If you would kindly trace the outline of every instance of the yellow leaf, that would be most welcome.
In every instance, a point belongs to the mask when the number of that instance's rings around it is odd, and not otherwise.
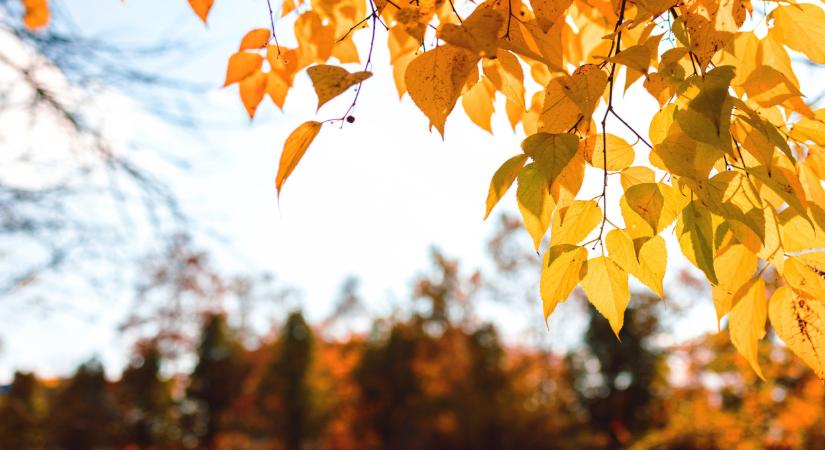
[[[531,163],[524,167],[519,174],[517,180],[517,202],[525,227],[533,239],[535,249],[538,250],[552,218],[555,203],[548,190],[547,182],[539,170]]]
[[[621,181],[622,187],[626,190],[634,185],[644,183],[655,183],[655,172],[650,168],[643,166],[633,166],[625,168],[621,172]]]
[[[784,6],[779,6],[771,12],[771,16],[774,20],[774,27],[783,43],[789,47],[804,54],[813,61],[819,64],[825,64],[825,49],[822,44],[825,40],[825,13],[819,5],[806,3],[802,3]]]
[[[678,6],[682,12],[681,20],[683,20],[689,36],[689,46],[698,59],[702,70],[706,67],[716,53],[727,45],[734,37],[744,22],[746,15],[746,3],[741,0],[720,1],[716,0],[688,0]]]
[[[585,120],[589,120],[593,113],[607,86],[607,74],[595,64],[586,64],[581,66],[568,78],[562,80],[566,95],[576,104]]]
[[[579,243],[589,235],[602,220],[602,211],[597,202],[593,200],[575,200],[568,206],[559,207],[557,212],[553,218],[550,243],[551,247],[564,244],[571,244],[575,245]]]
[[[811,141],[821,146],[825,147],[825,108],[815,111],[816,119],[811,119],[803,117],[796,123],[793,126],[791,130],[791,137],[796,140],[803,142]]]
[[[270,30],[266,28],[258,28],[260,29],[255,29],[247,33],[242,40],[238,51],[249,50],[257,50],[266,47],[270,38]]]
[[[616,171],[625,169],[633,163],[635,158],[635,153],[633,147],[625,140],[617,136],[609,134],[599,134],[594,137],[595,143],[591,160],[591,164],[595,167],[612,171]],[[605,152],[607,159],[607,163],[605,167]],[[605,148],[605,140],[607,145]]]
[[[780,158],[775,158],[773,166],[766,167],[761,165],[747,168],[748,172],[761,183],[782,198],[787,204],[805,218],[808,204],[798,177],[794,171],[790,163]]]
[[[543,105],[538,118],[538,129],[543,132],[550,133],[565,133],[578,124],[582,119],[582,115],[580,110],[576,104],[566,93],[568,83],[565,82],[567,75],[554,78],[547,84],[543,100]],[[589,118],[582,128],[585,129],[589,126]]]
[[[520,173],[527,159],[526,155],[520,154],[512,157],[503,163],[495,173],[492,178],[486,203],[486,210],[484,220],[488,217],[493,208],[504,195]]]
[[[741,244],[733,244],[718,253],[713,262],[715,271],[718,277],[719,285],[712,287],[712,297],[717,317],[717,322],[721,321],[722,317],[729,312],[733,304],[734,295],[747,283],[751,280],[757,267],[757,258],[751,250]]]
[[[698,196],[707,208],[713,213],[724,218],[731,223],[740,223],[748,228],[753,235],[758,239],[758,246],[761,246],[765,236],[765,218],[761,199],[750,179],[740,172],[729,171],[716,174],[710,180],[698,183],[689,183],[694,194]]]
[[[283,185],[302,158],[309,146],[321,130],[322,123],[314,121],[308,121],[299,126],[287,137],[282,151],[276,178],[276,188],[279,194]]]
[[[523,111],[525,105],[524,98],[525,94],[524,77],[522,67],[517,57],[508,51],[500,50],[497,54],[497,59],[485,59],[482,61],[483,73],[506,98],[522,108]]]
[[[798,89],[788,78],[785,74],[767,65],[763,65],[756,68],[746,80],[743,86],[749,98],[763,107],[769,107],[782,104],[784,102],[795,97],[801,97],[802,93]]]
[[[257,71],[240,82],[240,97],[250,118],[253,118],[258,107],[264,96],[267,83],[267,75],[259,71]]]
[[[583,289],[589,300],[604,317],[608,320],[617,338],[624,322],[624,314],[630,299],[630,294],[628,286],[628,274],[610,258],[602,256],[587,261],[587,272],[581,283]]]
[[[637,71],[646,74],[651,62],[651,52],[649,48],[644,45],[634,45],[623,50],[609,59],[612,62],[620,64]]]
[[[625,230],[613,229],[605,236],[605,243],[610,258],[623,269],[633,275],[660,297],[664,297],[663,282],[667,264],[667,251],[664,239],[660,236],[655,236],[651,238],[639,238],[635,242]]]
[[[230,57],[227,70],[224,86],[228,86],[234,83],[240,82],[248,76],[260,70],[263,62],[263,57],[257,53],[243,52],[237,52]]]
[[[705,208],[692,201],[679,214],[676,227],[676,233],[684,255],[698,268],[703,271],[707,278],[715,286],[718,282],[713,263],[714,258],[713,245],[713,229],[711,213]]]
[[[724,125],[729,123],[732,104],[729,100],[728,90],[731,82],[735,75],[735,69],[730,66],[719,66],[710,71],[703,77],[692,76],[689,84],[679,96],[677,103],[682,109],[691,109],[708,120],[710,129],[705,132],[721,138],[728,128]],[[732,3],[739,0],[731,0]]]
[[[542,30],[546,32],[556,21],[561,20],[563,21],[565,11],[571,6],[573,0],[531,0],[531,6],[533,7],[533,11]]]
[[[729,325],[731,340],[739,352],[743,355],[760,378],[765,379],[758,362],[758,343],[765,335],[765,325],[767,317],[767,301],[764,280],[760,277],[751,280],[739,289],[736,295],[739,299],[729,312]]]
[[[351,87],[364,81],[372,76],[372,72],[364,71],[350,73],[345,69],[337,66],[329,65],[317,65],[307,69],[307,72],[311,79],[318,98],[318,102],[317,109],[330,100],[341,94]]]
[[[783,275],[788,284],[798,291],[803,292],[815,299],[825,299],[825,252],[813,252],[805,253],[795,256],[790,256],[785,262]]]
[[[780,287],[772,296],[769,305],[769,317],[772,325],[777,334],[793,352],[812,368],[818,377],[825,380],[825,304],[800,294],[787,287]]]
[[[543,304],[545,319],[551,315],[558,304],[566,300],[582,278],[585,269],[584,264],[587,258],[587,250],[581,247],[566,245],[549,248],[544,254],[540,285],[540,292]]]
[[[422,54],[413,59],[407,67],[405,75],[405,84],[414,102],[429,119],[431,124],[444,136],[444,127],[447,117],[452,110],[468,78],[476,67],[479,57],[468,50],[448,44],[444,44]]]
[[[785,251],[792,252],[797,252],[809,250],[815,248],[825,248],[825,230],[821,226],[822,220],[817,220],[809,221],[808,215],[800,215],[795,209],[787,208],[780,213],[779,217],[781,232],[781,243]],[[816,210],[812,209],[812,213]]]
[[[560,134],[538,133],[527,137],[521,144],[523,151],[535,161],[537,166],[546,179],[550,187],[562,173],[565,167],[572,162],[578,150],[578,137],[571,134]]]
[[[214,0],[189,0],[189,4],[193,10],[204,23],[206,23],[209,12],[212,7]]]
[[[676,217],[678,205],[673,188],[661,183],[641,183],[628,187],[620,202],[623,217],[632,237],[654,236],[671,224]]]
[[[35,30],[44,27],[48,24],[50,17],[50,12],[47,0],[23,0],[23,4],[25,8],[25,12],[23,18],[25,26],[30,30]]]
[[[487,57],[495,57],[498,44],[499,33],[505,21],[503,16],[492,8],[479,7],[460,25],[447,23],[442,26],[439,33],[439,37],[446,42],[468,50],[480,56]]]
[[[462,107],[468,116],[476,125],[492,134],[491,119],[494,112],[494,99],[495,91],[490,81],[482,78],[471,88],[462,94]]]

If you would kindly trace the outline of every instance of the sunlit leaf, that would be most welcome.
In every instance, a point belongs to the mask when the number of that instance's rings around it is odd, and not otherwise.
[[[512,184],[516,179],[521,171],[527,159],[526,155],[520,154],[512,157],[503,163],[495,173],[492,178],[486,203],[485,220],[498,202],[504,195]]]
[[[276,188],[279,194],[283,185],[302,158],[310,145],[320,131],[322,126],[321,122],[312,121],[308,121],[297,127],[286,139],[281,155],[278,170],[276,177]]]
[[[769,307],[769,316],[771,324],[779,337],[792,351],[810,366],[820,379],[825,379],[825,303],[821,302],[800,294],[787,287],[781,287],[774,292],[770,300]]]
[[[315,65],[306,70],[311,79],[318,98],[318,102],[317,109],[330,100],[341,94],[351,87],[364,81],[372,76],[372,72],[364,71],[350,73],[345,69],[337,66],[329,65]]]
[[[607,318],[617,338],[624,323],[624,314],[630,299],[630,294],[628,286],[628,274],[609,257],[601,256],[587,261],[587,272],[581,283],[583,289],[589,300],[602,315]]]
[[[735,304],[729,314],[729,323],[731,340],[736,348],[747,360],[755,372],[763,379],[765,378],[758,361],[758,343],[765,335],[765,325],[767,318],[767,300],[764,280],[760,277],[749,281],[739,289],[735,296]]]

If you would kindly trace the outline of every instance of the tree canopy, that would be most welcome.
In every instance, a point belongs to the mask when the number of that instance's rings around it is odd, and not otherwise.
[[[630,297],[629,280],[631,275],[661,297],[668,253],[663,235],[674,234],[686,258],[702,272],[710,284],[718,321],[727,316],[731,341],[761,377],[758,348],[769,320],[777,335],[823,379],[825,375],[825,189],[825,112],[802,94],[798,63],[816,66],[825,63],[825,15],[820,2],[721,0],[492,0],[478,2],[447,0],[283,0],[279,5],[268,1],[270,27],[248,31],[229,60],[224,85],[238,84],[241,100],[251,118],[266,96],[281,109],[296,77],[306,71],[318,96],[318,119],[304,122],[285,139],[275,184],[279,193],[316,136],[331,124],[351,125],[359,93],[375,70],[391,70],[399,96],[407,94],[442,136],[447,132],[447,119],[459,101],[472,122],[488,132],[497,97],[503,99],[508,122],[526,134],[520,149],[493,174],[486,204],[487,215],[515,182],[517,205],[537,251],[543,254],[540,290],[546,317],[579,285],[618,337]],[[616,100],[638,84],[632,95],[649,95],[659,104],[647,130],[633,128],[630,108],[618,109]],[[24,0],[26,25],[34,29],[47,25],[49,14],[47,0]],[[291,30],[279,28],[278,16],[291,16],[296,47],[282,46],[276,37]],[[349,94],[353,100],[340,116],[321,109],[330,99]],[[372,61],[374,47],[386,39],[391,67],[380,67]],[[188,0],[195,13],[206,23],[214,0]],[[591,180],[601,186],[601,193],[588,199],[581,188]],[[358,49],[352,36],[363,31],[369,36],[368,47]]]

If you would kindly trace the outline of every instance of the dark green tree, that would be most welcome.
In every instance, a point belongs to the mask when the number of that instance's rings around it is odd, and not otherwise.
[[[34,374],[16,372],[8,393],[0,405],[0,447],[10,450],[31,450],[43,448],[42,423],[44,408],[41,388]]]
[[[258,386],[258,396],[260,408],[265,417],[270,417],[270,434],[288,450],[299,450],[307,438],[314,434],[313,430],[318,430],[320,416],[314,405],[313,393],[308,379],[308,375],[314,358],[313,350],[314,340],[313,333],[300,312],[294,312],[289,315],[278,340],[273,347],[274,353],[272,360]]]
[[[652,338],[661,328],[656,304],[662,301],[652,297],[635,294],[625,314],[625,323],[618,340],[608,322],[589,304],[590,319],[584,342],[586,348],[570,357],[577,393],[589,416],[589,427],[607,432],[608,441],[603,448],[622,448],[647,429],[657,425],[656,400],[657,381],[665,375],[661,351],[652,344]]]
[[[225,315],[213,314],[206,318],[197,352],[198,362],[190,378],[190,385],[187,392],[190,399],[197,403],[199,420],[194,431],[202,448],[215,449],[216,439],[222,427],[222,417],[230,408],[242,391],[243,385],[249,371],[248,366],[244,360],[244,350],[234,334],[227,325]]]
[[[81,366],[74,375],[54,397],[49,406],[47,426],[50,443],[50,448],[57,448],[63,450],[90,450],[104,448],[117,448],[122,441],[123,422],[115,400],[109,391],[109,387],[101,365],[95,360]]]
[[[129,442],[141,448],[166,448],[176,439],[176,425],[174,421],[174,412],[175,402],[172,397],[171,382],[163,379],[160,373],[162,358],[159,350],[153,342],[142,347],[132,363],[124,370],[121,380],[118,384],[118,391],[126,423],[126,436]]]

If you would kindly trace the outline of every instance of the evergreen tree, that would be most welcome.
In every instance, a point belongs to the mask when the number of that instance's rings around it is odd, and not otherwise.
[[[116,448],[122,441],[122,420],[114,398],[110,395],[102,367],[97,361],[91,361],[81,366],[73,376],[51,401],[47,425],[51,447],[63,450],[89,450],[105,448]]]
[[[225,315],[213,314],[206,319],[197,353],[198,362],[190,378],[188,396],[198,404],[199,428],[194,430],[199,439],[201,447],[210,449],[215,448],[215,442],[222,425],[221,417],[231,406],[234,401],[241,393],[243,384],[248,372],[247,367],[243,359],[244,355],[242,347],[227,325]]]
[[[0,447],[9,450],[31,450],[43,448],[42,427],[42,419],[43,409],[40,385],[33,374],[16,372],[9,391],[0,407]]]

